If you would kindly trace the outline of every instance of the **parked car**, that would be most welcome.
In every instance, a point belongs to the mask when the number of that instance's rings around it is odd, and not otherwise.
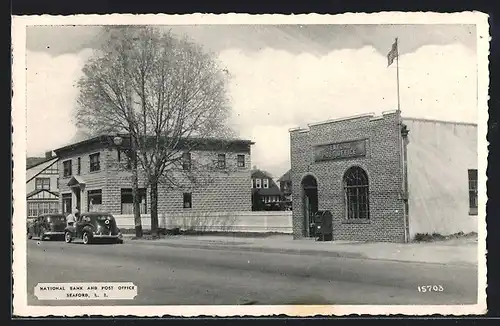
[[[106,241],[118,243],[123,243],[122,235],[116,224],[116,221],[112,214],[108,213],[94,212],[89,212],[87,213],[82,213],[78,221],[72,226],[67,226],[65,229],[65,242],[69,243],[76,239],[81,240],[85,244],[101,241]]]
[[[27,235],[28,239],[32,239],[33,237],[37,237],[42,241],[46,239],[52,239],[55,237],[59,237],[62,239],[65,233],[66,222],[64,214],[57,214],[51,213],[49,214],[43,214],[28,221],[27,228]]]

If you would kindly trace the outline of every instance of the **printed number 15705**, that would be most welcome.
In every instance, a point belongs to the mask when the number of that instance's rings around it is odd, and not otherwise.
[[[444,290],[443,286],[441,285],[422,285],[417,287],[419,292],[443,292]]]

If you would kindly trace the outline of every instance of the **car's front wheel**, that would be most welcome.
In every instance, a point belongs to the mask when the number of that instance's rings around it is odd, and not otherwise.
[[[66,232],[65,233],[65,242],[67,243],[71,243],[72,239],[72,236],[70,232],[68,231]]]
[[[90,244],[91,240],[91,236],[88,232],[84,232],[82,236],[83,243],[86,244]]]

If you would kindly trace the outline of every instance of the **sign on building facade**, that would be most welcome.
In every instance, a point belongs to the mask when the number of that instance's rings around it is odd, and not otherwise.
[[[314,158],[316,162],[357,157],[361,157],[366,155],[366,139],[361,139],[363,140],[359,140],[319,145],[315,146],[314,151]]]

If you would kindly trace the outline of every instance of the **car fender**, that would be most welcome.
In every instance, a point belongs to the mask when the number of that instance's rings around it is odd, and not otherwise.
[[[66,234],[66,232],[70,232],[73,236],[75,234],[76,230],[77,229],[73,226],[67,226],[64,231]]]
[[[91,236],[92,235],[94,234],[93,230],[94,232],[94,227],[91,226],[91,225],[87,225],[83,227],[82,232],[82,236],[84,232],[88,232]]]

